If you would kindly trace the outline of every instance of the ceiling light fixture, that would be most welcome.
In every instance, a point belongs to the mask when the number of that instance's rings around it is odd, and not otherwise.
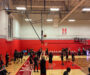
[[[24,7],[16,7],[17,10],[26,10],[26,8]]]
[[[75,22],[77,20],[73,19],[70,19],[67,21],[71,22]]]
[[[61,9],[57,8],[50,8],[50,11],[59,11]]]
[[[54,21],[52,20],[54,19],[48,19],[45,21],[50,22]]]
[[[86,10],[86,12],[90,11],[90,8],[84,8],[81,10],[85,12]]]
[[[32,21],[32,19],[25,19],[25,21]]]

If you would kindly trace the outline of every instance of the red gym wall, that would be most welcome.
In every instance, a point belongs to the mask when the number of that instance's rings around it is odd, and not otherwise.
[[[8,52],[10,56],[11,59],[13,56],[14,50],[17,49],[18,51],[25,50],[28,48],[28,49],[32,49],[31,48],[35,50],[35,51],[39,50],[41,46],[41,42],[38,40],[16,40],[16,39],[12,41],[8,41],[5,39],[0,39],[0,54],[4,55],[3,56],[3,59],[5,59],[5,55],[7,51]],[[72,50],[77,51],[80,46],[81,48],[85,45],[79,43],[75,43],[74,40],[44,40],[45,45],[44,43],[42,46],[44,51],[47,47],[50,51],[53,50],[53,51],[57,50],[57,51],[62,49],[63,48],[70,48]],[[90,44],[90,40],[88,40],[88,44]]]
[[[15,49],[20,50],[20,40],[7,41],[6,39],[0,39],[0,54],[2,54],[2,57],[5,62],[5,58],[6,52],[8,52],[10,56],[10,60],[13,56],[13,54]]]
[[[69,49],[77,51],[79,47],[82,47],[83,45],[79,43],[75,43],[74,40],[44,40],[44,44],[42,46],[44,51],[47,47],[51,52],[51,50],[55,51],[53,50],[57,50],[57,51],[62,49],[63,48],[71,48]],[[28,49],[33,48],[36,52],[39,48],[40,50],[41,45],[41,42],[38,40],[20,40],[21,44],[21,50],[27,49],[28,47]]]

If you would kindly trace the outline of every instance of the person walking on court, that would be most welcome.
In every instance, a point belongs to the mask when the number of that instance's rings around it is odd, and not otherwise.
[[[23,57],[23,51],[21,51],[20,54],[21,63],[22,63]]]
[[[46,55],[48,55],[48,48],[46,48]]]
[[[34,73],[35,71],[35,67],[37,67],[37,73],[38,71],[38,59],[37,55],[35,55],[34,60]]]
[[[38,58],[40,59],[40,57],[42,52],[41,48],[37,53]]]
[[[15,50],[14,53],[14,64],[18,56],[17,50]]]
[[[33,59],[32,52],[29,58],[30,65],[30,69],[33,69]]]
[[[50,51],[49,58],[49,69],[50,67],[53,68],[52,63],[53,55]]]
[[[68,51],[70,56],[71,53],[70,49],[70,47]]]
[[[45,52],[46,56],[46,60],[48,57],[48,49],[47,47]]]
[[[71,70],[72,69],[68,67],[66,71],[64,71],[63,75],[69,75],[69,73]]]
[[[10,72],[6,72],[8,71],[5,69],[4,63],[2,59],[2,55],[0,55],[0,75],[5,75],[10,74]]]
[[[81,53],[81,48],[79,48],[78,50],[78,54],[80,57]]]
[[[9,60],[9,56],[7,52],[5,57],[6,61],[6,67],[8,67]]]
[[[72,61],[74,64],[75,59],[74,51],[72,51]],[[73,64],[72,64],[73,67],[75,65]]]
[[[63,50],[61,53],[61,59],[62,65],[64,65],[63,60]]]
[[[68,63],[68,51],[66,51],[66,60]]]
[[[46,75],[46,61],[44,57],[42,56],[40,63],[40,74],[42,75]]]
[[[90,75],[90,66],[88,69],[89,74],[87,75]]]

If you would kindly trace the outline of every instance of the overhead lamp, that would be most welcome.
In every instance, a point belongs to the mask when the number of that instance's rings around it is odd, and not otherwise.
[[[48,19],[45,21],[50,22],[54,21],[52,20],[54,19]]]
[[[59,11],[61,9],[57,8],[50,8],[50,11]]]
[[[75,22],[77,20],[73,19],[70,19],[67,21],[71,22]]]
[[[26,10],[26,8],[24,7],[16,7],[17,10]]]
[[[25,19],[25,21],[32,21],[32,19]]]
[[[89,12],[90,10],[90,8],[83,8],[82,11],[87,12]]]

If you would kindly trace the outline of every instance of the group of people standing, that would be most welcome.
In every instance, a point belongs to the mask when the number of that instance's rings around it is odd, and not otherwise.
[[[6,75],[11,73],[9,72],[5,69],[4,61],[3,63],[2,55],[0,55],[0,75]],[[8,67],[9,59],[9,55],[10,54],[6,53],[5,58],[6,63],[6,67]]]
[[[44,56],[43,53],[42,49],[38,50],[40,51],[35,52],[32,50],[30,50],[30,55],[29,59],[30,63],[30,68],[33,69],[34,67],[34,72],[36,72],[35,69],[37,68],[37,73],[38,71],[38,67],[40,64],[40,69],[41,75],[46,75],[46,62],[45,57],[46,55],[46,59],[49,58],[49,62],[48,60],[49,64],[48,68],[51,69],[53,68],[53,64],[52,66],[53,60],[52,61],[53,57],[53,53],[49,52],[48,53],[48,48],[47,48],[44,54],[45,54]],[[63,59],[64,55],[65,54],[66,54],[66,60],[68,61],[68,52],[66,48],[66,52],[67,53],[64,53],[64,51],[65,49],[64,49],[61,54],[61,59],[63,63]],[[67,70],[62,74],[64,75],[68,75],[68,73],[69,73],[71,69],[68,67]],[[75,60],[74,55],[74,53],[72,53],[72,60],[74,61]]]
[[[40,66],[41,75],[46,75],[46,61],[44,56],[44,52],[43,54],[42,49],[38,50],[40,51],[35,52],[32,50],[30,50],[30,54],[29,58],[30,64],[30,68],[33,69],[34,67],[34,72],[36,72],[35,68],[37,68],[37,72],[38,72],[38,68],[39,64]]]
[[[81,48],[78,48],[78,55],[86,55],[86,51],[88,51],[84,48],[83,47],[81,51]]]
[[[5,65],[3,61],[2,55],[0,55],[0,75],[6,75],[11,73],[9,72],[4,68],[7,67],[8,67],[10,58],[8,53],[6,53],[5,58]],[[20,60],[20,58],[22,63],[23,56],[23,52],[21,52],[23,51],[19,52],[16,50],[15,49],[14,56],[14,62],[15,64],[16,60]]]
[[[48,60],[49,64],[48,68],[50,69],[51,68],[52,70],[53,66],[52,64],[53,60],[52,61],[53,57],[53,53],[48,51],[48,47],[44,53],[42,50],[42,48],[37,51],[36,52],[32,49],[29,51],[27,49],[27,55],[29,53],[30,55],[29,56],[30,68],[33,69],[34,67],[34,72],[36,72],[36,67],[37,69],[37,73],[38,71],[38,67],[40,64],[40,69],[41,75],[46,75],[46,64],[45,55],[47,60],[47,58],[49,58],[49,62]],[[63,48],[60,55],[62,63],[61,65],[64,65],[64,61],[63,63],[64,59],[65,56],[67,63],[69,59],[70,58],[68,58],[70,54],[72,57],[72,62],[76,61],[75,60],[75,55],[74,51],[71,52],[67,49],[69,48]],[[19,52],[16,50],[15,49],[14,56],[14,63],[18,60],[17,64],[21,59],[21,63],[22,63],[23,55],[24,55],[23,51]],[[4,63],[1,58],[1,55],[0,57],[0,75],[6,75],[8,73],[6,69],[5,70],[5,66],[4,65],[3,67]],[[6,67],[8,67],[9,59],[9,55],[7,52],[5,57],[6,61]],[[64,75],[68,75],[68,73],[72,70],[68,67],[64,73],[62,74]],[[73,67],[73,64],[72,65]],[[90,72],[90,69],[89,70]]]
[[[72,57],[72,62],[76,61],[75,60],[75,55],[74,51],[70,52],[69,50],[68,52],[68,48],[63,48],[61,52],[61,57],[62,65],[64,65],[63,60],[64,62],[64,57],[66,57],[66,61],[68,62],[69,58],[68,58],[70,54]]]
[[[24,55],[23,51],[19,52],[16,50],[14,52],[14,64],[17,60],[17,63],[20,62],[20,59],[22,64],[23,55]]]
[[[40,64],[40,69],[41,75],[46,75],[46,65],[45,54],[49,57],[49,69],[51,67],[52,69],[51,63],[52,65],[52,61],[53,55],[52,53],[48,53],[48,49],[47,48],[46,52],[43,52],[42,49],[41,49],[36,52],[35,52],[32,50],[34,49],[30,50],[30,54],[29,58],[30,64],[30,68],[33,69],[34,67],[34,72],[36,72],[36,68],[38,73],[38,67]]]

